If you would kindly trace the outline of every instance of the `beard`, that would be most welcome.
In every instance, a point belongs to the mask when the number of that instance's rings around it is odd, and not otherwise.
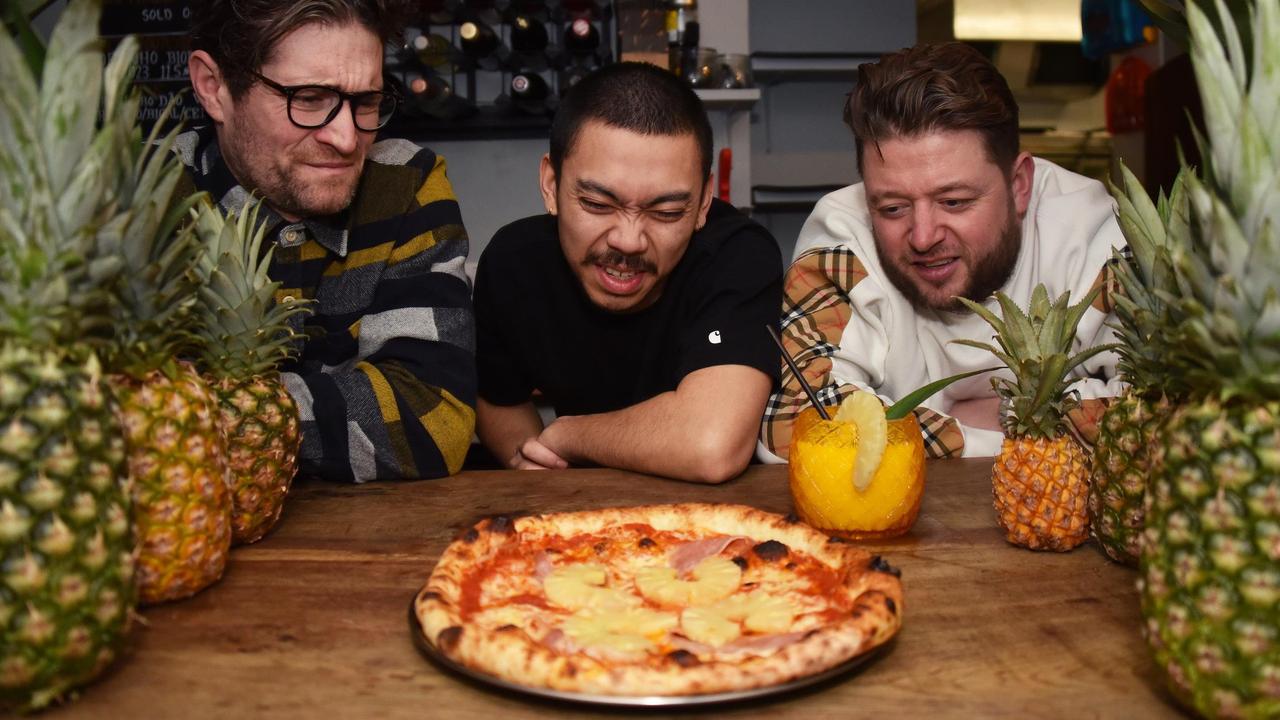
[[[964,287],[952,297],[941,298],[933,297],[920,286],[922,282],[912,276],[909,269],[913,258],[911,249],[898,258],[887,257],[882,244],[877,237],[875,244],[881,267],[890,281],[917,311],[933,311],[957,313],[967,313],[971,311],[957,300],[956,296],[981,303],[1007,282],[1015,267],[1021,248],[1021,226],[1011,199],[1009,204],[1006,223],[994,248],[981,257],[974,258],[968,253],[961,253],[957,261],[963,262],[969,273]]]
[[[332,180],[322,183],[304,181],[299,175],[300,164],[304,162],[339,162],[347,159],[332,151],[326,152],[324,146],[316,147],[304,157],[286,155],[286,151],[270,146],[248,128],[238,128],[219,137],[223,157],[232,173],[242,186],[263,198],[269,206],[285,216],[300,218],[330,215],[346,209],[354,199],[359,184],[360,172],[353,173],[349,179]]]

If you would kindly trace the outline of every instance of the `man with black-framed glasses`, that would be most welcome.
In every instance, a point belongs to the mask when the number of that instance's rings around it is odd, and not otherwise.
[[[269,272],[285,294],[313,300],[313,312],[298,329],[308,339],[285,371],[285,383],[300,409],[304,426],[299,473],[346,481],[434,477],[458,471],[470,444],[475,415],[474,325],[464,264],[468,251],[467,238],[442,158],[405,140],[374,140],[396,110],[398,98],[382,84],[382,49],[400,30],[391,0],[211,0],[191,5],[193,50],[188,64],[192,85],[212,124],[180,135],[178,149],[194,189],[206,191],[227,211],[263,198],[268,233],[276,245]]]

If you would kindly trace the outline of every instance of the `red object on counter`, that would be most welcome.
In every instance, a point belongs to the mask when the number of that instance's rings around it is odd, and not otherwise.
[[[719,161],[718,198],[726,202],[730,202],[730,178],[732,167],[732,150],[729,148],[723,148],[719,154]]]
[[[1113,134],[1143,130],[1145,126],[1145,90],[1146,82],[1152,71],[1148,64],[1134,55],[1125,58],[1113,72],[1108,80],[1105,91],[1105,111],[1107,131]]]

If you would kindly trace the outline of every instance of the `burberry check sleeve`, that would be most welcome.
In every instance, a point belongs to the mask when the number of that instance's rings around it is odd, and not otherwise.
[[[868,386],[834,381],[831,376],[832,362],[853,312],[849,297],[853,287],[867,276],[865,269],[852,251],[843,247],[823,247],[804,252],[792,265],[785,276],[781,327],[784,346],[824,406],[837,405],[856,389],[873,390]],[[788,458],[792,424],[800,411],[809,404],[809,399],[794,374],[783,366],[781,389],[768,400],[759,438],[767,448],[781,458]],[[959,457],[963,449],[963,432],[955,419],[921,407],[916,412],[923,434],[927,453],[932,457]]]

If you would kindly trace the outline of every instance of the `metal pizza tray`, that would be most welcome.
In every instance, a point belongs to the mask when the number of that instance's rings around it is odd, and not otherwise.
[[[744,690],[693,695],[660,695],[626,696],[580,693],[522,685],[463,665],[443,654],[426,636],[415,611],[415,602],[410,600],[408,616],[412,639],[418,650],[434,664],[469,681],[491,688],[548,701],[601,706],[642,708],[649,707],[694,707],[724,704],[778,696],[818,686],[850,673],[874,659],[892,645],[892,641],[847,660],[825,671],[779,684]]]

